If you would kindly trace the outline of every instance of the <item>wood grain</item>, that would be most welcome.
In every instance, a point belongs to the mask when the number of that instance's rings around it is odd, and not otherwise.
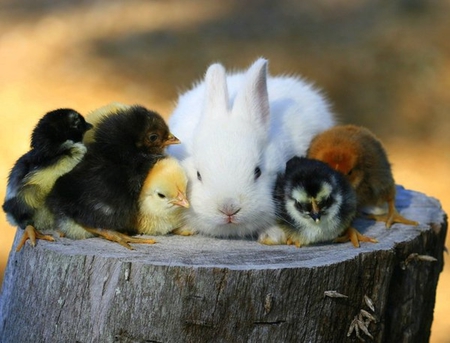
[[[363,243],[360,248],[354,248],[349,244],[326,244],[300,248],[289,246],[264,246],[253,241],[216,239],[198,236],[189,237],[173,236],[157,237],[158,243],[154,245],[133,245],[137,250],[129,251],[118,245],[98,238],[76,241],[62,238],[53,243],[40,240],[34,249],[27,244],[18,254],[14,249],[21,232],[17,234],[9,259],[0,300],[0,336],[3,342],[262,342],[340,342],[358,341],[355,330],[348,336],[350,325],[364,310],[375,318],[367,323],[367,331],[376,342],[395,341],[421,342],[429,339],[438,278],[443,266],[443,252],[447,226],[447,218],[438,200],[398,187],[397,206],[402,214],[421,223],[414,227],[395,224],[390,230],[382,224],[359,217],[354,224],[360,231],[379,240],[378,244]],[[327,291],[335,291],[348,297],[329,297]],[[360,337],[372,342],[367,334],[359,330]],[[373,302],[374,310],[370,309],[366,295]]]

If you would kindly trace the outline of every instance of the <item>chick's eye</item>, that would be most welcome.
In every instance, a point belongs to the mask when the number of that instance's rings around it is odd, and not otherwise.
[[[324,201],[322,205],[323,208],[327,208],[332,206],[335,200],[333,196],[331,196],[324,200]]]
[[[161,193],[157,193],[158,197],[162,199],[166,198],[166,196],[165,195]]]
[[[159,135],[155,133],[153,133],[149,135],[148,138],[150,142],[155,142],[157,139],[158,141]]]
[[[201,175],[197,170],[197,179],[200,181],[202,181],[202,179]]]
[[[295,203],[295,205],[296,209],[300,211],[304,211],[304,206],[298,201],[294,199]]]
[[[351,176],[353,172],[353,169],[350,169],[347,173],[348,176]]]
[[[78,128],[80,124],[80,122],[81,122],[79,118],[77,118],[73,120],[71,124],[71,127],[74,128]]]
[[[261,171],[260,167],[256,167],[254,171],[254,176],[255,182],[261,175]]]
[[[321,211],[323,211],[332,206],[334,202],[334,197],[331,195],[326,198],[322,198],[321,200],[317,201],[317,205]]]

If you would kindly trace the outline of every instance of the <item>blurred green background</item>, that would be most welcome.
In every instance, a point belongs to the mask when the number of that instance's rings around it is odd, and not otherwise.
[[[440,199],[445,209],[450,209],[450,76],[450,1],[415,0],[381,1],[330,0],[304,1],[213,1],[201,0],[179,1],[100,1],[0,0],[0,105],[2,120],[0,131],[0,197],[4,196],[8,172],[16,159],[28,149],[30,133],[36,122],[45,112],[60,107],[72,107],[84,114],[109,102],[139,103],[157,111],[168,118],[179,93],[201,78],[209,64],[220,61],[229,69],[244,69],[260,55],[269,59],[269,69],[272,74],[298,74],[322,88],[332,103],[341,123],[352,123],[367,126],[383,140],[389,153],[397,183]],[[450,302],[450,270],[447,265],[439,283],[431,342],[450,342],[450,329],[446,316]],[[0,222],[0,267],[2,276],[15,230],[2,218]]]

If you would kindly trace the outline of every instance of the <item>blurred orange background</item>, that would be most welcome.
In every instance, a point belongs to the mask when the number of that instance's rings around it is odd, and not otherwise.
[[[323,89],[328,96],[342,123],[353,123],[366,126],[376,133],[386,145],[397,183],[439,199],[446,211],[450,209],[450,73],[450,5],[449,1],[414,0],[386,1],[321,0],[312,2],[286,1],[235,1],[217,2],[203,0],[181,1],[90,1],[0,0],[0,104],[2,123],[0,127],[0,197],[4,197],[8,172],[16,159],[28,150],[31,131],[39,118],[48,111],[61,107],[72,107],[83,114],[110,102],[139,103],[168,117],[179,92],[201,77],[210,63],[220,61],[228,68],[237,69],[245,68],[259,56],[269,58],[271,74],[285,73],[300,74]],[[447,314],[450,301],[450,268],[447,264],[439,280],[431,342],[450,342],[450,329]],[[0,221],[0,270],[2,276],[16,229],[2,217]]]

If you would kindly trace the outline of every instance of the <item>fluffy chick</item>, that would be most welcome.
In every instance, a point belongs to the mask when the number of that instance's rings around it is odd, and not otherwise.
[[[186,209],[190,207],[186,195],[187,182],[187,177],[183,169],[177,160],[171,157],[167,157],[157,161],[146,177],[139,198],[139,213],[137,218],[136,229],[137,233],[151,235],[163,235],[175,230],[180,229],[183,225],[183,216]]]
[[[150,170],[164,155],[164,150],[167,145],[180,142],[169,132],[168,127],[161,116],[140,106],[131,106],[113,114],[107,115],[98,123],[95,129],[94,141],[90,144],[84,159],[69,173],[60,178],[56,183],[47,199],[48,206],[56,216],[58,228],[65,233],[67,237],[77,239],[87,238],[97,234],[131,249],[129,242],[154,243],[153,240],[134,238],[127,235],[136,233],[134,228],[139,209],[139,199],[144,182]]]
[[[80,143],[86,131],[92,127],[79,113],[71,109],[59,109],[46,113],[39,121],[32,132],[31,141],[31,149],[16,162],[9,175],[6,195],[3,208],[10,223],[25,230],[17,249],[18,252],[29,237],[33,247],[36,243],[36,238],[54,241],[53,237],[41,234],[38,230],[52,229],[54,224],[52,215],[45,205],[45,200],[57,179],[71,170],[83,157],[86,151],[85,146]]]
[[[321,161],[305,158],[295,157],[287,162],[284,175],[279,175],[276,182],[274,196],[277,208],[277,216],[282,220],[281,227],[285,234],[286,244],[294,244],[298,247],[320,242],[334,240],[346,232],[345,238],[340,238],[340,242],[350,239],[355,247],[359,247],[359,241],[376,241],[368,237],[362,235],[353,228],[351,228],[351,224],[356,214],[357,204],[355,192],[347,180],[340,174]]]
[[[323,161],[346,176],[357,193],[358,206],[363,212],[374,213],[383,213],[370,215],[375,219],[386,223],[386,227],[390,227],[394,223],[401,223],[409,225],[417,225],[417,222],[408,219],[399,214],[395,206],[396,188],[389,161],[385,150],[379,139],[371,132],[365,128],[352,125],[340,125],[332,128],[316,136],[312,141],[308,151],[308,157]]]

